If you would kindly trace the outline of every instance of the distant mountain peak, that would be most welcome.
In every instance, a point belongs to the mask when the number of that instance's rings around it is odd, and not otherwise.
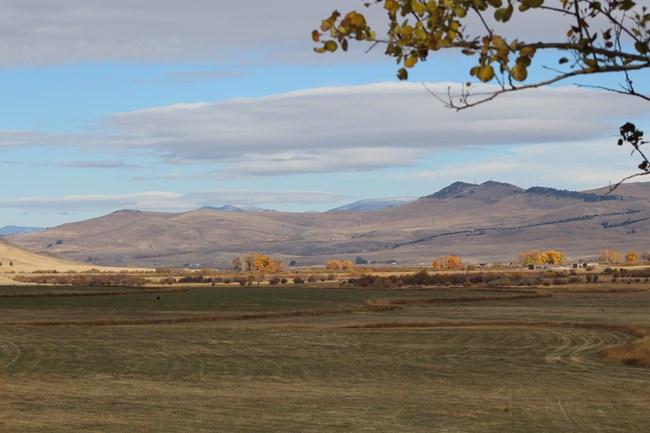
[[[433,198],[442,199],[457,196],[461,194],[466,190],[471,187],[476,186],[476,184],[472,184],[464,182],[457,181],[442,189],[433,194],[425,197],[428,198]]]
[[[455,182],[435,193],[425,197],[426,198],[442,199],[453,198],[461,198],[470,196],[483,201],[492,203],[509,196],[516,194],[525,192],[525,190],[515,185],[490,180],[480,184],[473,184],[462,182]]]
[[[211,206],[204,206],[199,209],[202,210],[207,210],[229,212],[259,212],[267,210],[254,206],[250,205],[236,204],[229,204],[217,207]]]
[[[10,225],[0,228],[0,236],[6,236],[18,234],[23,234],[37,232],[42,231],[47,229],[39,227],[26,227]]]
[[[507,183],[490,180],[481,184],[481,186],[500,186],[511,187],[515,187],[517,186]]]
[[[416,197],[398,196],[398,197],[367,199],[358,201],[332,209],[327,212],[352,211],[377,210],[399,206],[418,200]]]

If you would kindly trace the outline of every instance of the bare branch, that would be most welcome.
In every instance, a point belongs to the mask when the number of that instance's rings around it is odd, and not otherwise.
[[[469,103],[459,106],[450,101],[450,103],[445,105],[449,108],[452,108],[458,111],[468,108],[473,107],[492,100],[502,94],[529,89],[537,88],[546,86],[568,78],[588,74],[583,69],[574,71],[559,75],[548,80],[542,81],[535,83],[519,86],[502,87],[501,89],[493,92],[490,92],[488,97]],[[610,67],[599,69],[591,73],[602,73],[620,71],[626,70],[625,67],[615,65]],[[642,69],[648,66],[637,65],[627,69]]]
[[[602,86],[581,84],[577,83],[574,83],[575,86],[581,88],[590,88],[602,90],[625,95],[635,96],[650,102],[650,96],[638,93],[632,88],[623,88],[622,90],[614,89]]]
[[[650,172],[643,172],[641,173],[637,173],[624,178],[612,186],[613,185],[610,185],[609,190],[607,194],[611,193],[613,191],[628,180],[637,177],[643,176],[650,175]]]

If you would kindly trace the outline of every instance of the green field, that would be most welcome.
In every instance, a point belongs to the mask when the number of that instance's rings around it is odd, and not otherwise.
[[[43,287],[0,287],[0,432],[569,432],[646,432],[650,423],[650,368],[609,363],[602,359],[602,351],[635,340],[621,325],[650,326],[650,287],[636,286],[637,291],[583,292],[549,291],[546,298],[512,299],[514,292],[463,289],[391,290],[328,288],[322,284],[317,287],[192,287],[185,291],[161,292],[150,289],[119,289]],[[363,300],[418,299],[393,310],[381,311],[365,308]],[[35,296],[14,297],[27,291]]]

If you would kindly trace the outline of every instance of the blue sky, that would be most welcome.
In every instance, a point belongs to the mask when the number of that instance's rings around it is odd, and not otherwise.
[[[98,216],[123,208],[164,211],[185,211],[206,205],[247,204],[284,211],[323,211],[355,200],[379,197],[427,195],[455,181],[482,182],[495,179],[525,187],[540,185],[570,190],[604,186],[634,172],[636,161],[614,144],[618,125],[628,119],[647,129],[650,105],[634,98],[574,87],[570,81],[556,87],[514,95],[459,113],[446,109],[425,91],[423,84],[440,95],[466,81],[471,63],[465,57],[448,54],[435,55],[412,71],[409,83],[397,83],[395,64],[377,49],[365,55],[360,47],[351,54],[319,55],[313,53],[310,32],[334,8],[359,10],[361,2],[350,0],[297,2],[288,0],[239,2],[158,0],[62,1],[28,0],[4,5],[0,24],[0,168],[5,187],[0,188],[0,225],[51,226]],[[533,38],[562,32],[561,22],[537,20],[522,22],[518,30]],[[594,77],[590,83],[615,87],[622,77]],[[650,82],[647,71],[634,75],[636,84]],[[541,63],[556,64],[553,57],[541,59]]]

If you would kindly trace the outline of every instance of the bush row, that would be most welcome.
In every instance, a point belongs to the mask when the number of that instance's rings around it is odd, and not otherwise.
[[[425,271],[421,271],[414,274],[399,276],[394,275],[390,276],[364,275],[358,278],[350,278],[347,283],[356,287],[397,288],[407,286],[471,286],[478,285],[490,287],[516,286],[561,285],[585,282],[592,283],[598,282],[598,274],[587,274],[584,280],[573,273],[565,271],[549,271],[540,273],[518,272],[505,273],[497,272],[462,273],[429,273]]]
[[[118,274],[106,274],[90,275],[86,274],[64,275],[19,275],[13,278],[17,281],[22,282],[42,284],[70,285],[77,286],[140,286],[146,284],[146,279],[140,276],[131,275],[124,273]]]

